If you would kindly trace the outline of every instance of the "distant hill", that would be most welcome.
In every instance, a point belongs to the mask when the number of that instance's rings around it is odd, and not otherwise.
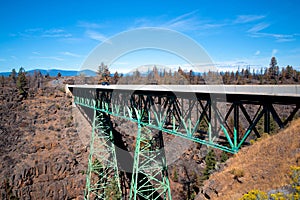
[[[30,70],[26,72],[32,75],[35,71],[39,71],[43,74],[41,75],[45,75],[49,74],[51,76],[57,76],[58,73],[61,73],[62,76],[77,76],[81,74],[82,73],[86,75],[84,76],[96,76],[97,73],[95,71],[89,70],[75,71],[77,70],[68,70],[52,69],[48,70],[40,69],[33,69],[35,70]],[[7,77],[12,73],[10,72],[0,72],[0,76],[3,76]]]

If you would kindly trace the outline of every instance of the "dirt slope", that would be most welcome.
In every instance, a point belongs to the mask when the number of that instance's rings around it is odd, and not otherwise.
[[[247,193],[249,190],[256,189],[267,192],[272,189],[277,189],[290,183],[289,174],[290,170],[290,166],[296,165],[300,166],[300,119],[293,121],[288,128],[273,136],[270,136],[254,143],[253,145],[243,149],[237,154],[226,162],[225,168],[220,172],[212,174],[209,180],[204,183],[204,187],[202,193],[195,199],[232,199],[232,200],[241,198],[243,194]]]

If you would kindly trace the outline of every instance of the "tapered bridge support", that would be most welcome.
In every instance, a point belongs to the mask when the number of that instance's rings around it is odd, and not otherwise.
[[[113,135],[111,130],[110,117],[105,115],[105,113],[94,110],[93,127],[92,131],[90,147],[90,153],[88,163],[88,167],[86,180],[85,199],[97,199],[101,200],[108,199],[113,196],[116,197],[113,199],[121,199],[121,192],[119,176],[115,151],[114,140]]]
[[[157,132],[141,126],[141,124],[138,124],[138,131],[136,139],[136,143],[134,159],[133,171],[131,183],[130,198],[132,200],[140,199],[147,200],[172,200],[171,194],[170,185],[168,177],[166,161],[165,154],[163,147],[163,137],[161,131]]]

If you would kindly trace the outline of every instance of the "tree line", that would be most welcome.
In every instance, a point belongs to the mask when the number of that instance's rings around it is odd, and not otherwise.
[[[104,80],[109,82],[111,84],[150,84],[154,85],[159,84],[178,84],[182,85],[187,84],[192,84],[196,85],[205,84],[235,84],[239,85],[246,84],[298,84],[300,81],[300,72],[289,65],[280,69],[278,65],[275,57],[272,56],[269,67],[263,68],[259,70],[248,67],[244,69],[233,71],[218,72],[216,71],[210,71],[202,73],[195,72],[192,70],[186,72],[179,66],[177,71],[173,71],[170,69],[160,69],[154,65],[152,69],[142,73],[137,69],[129,74],[119,74],[117,71],[112,75],[109,70],[108,66],[103,63],[99,66],[96,77],[83,77],[79,76],[79,79],[85,79],[78,81],[78,77],[71,80],[73,85],[74,82],[80,84],[101,84]],[[38,70],[31,74],[27,73],[22,66],[17,73],[15,69],[13,69],[8,77],[1,76],[0,82],[0,86],[4,87],[6,86],[18,89],[19,94],[21,98],[26,98],[28,94],[32,94],[39,89],[44,87],[46,82],[52,78],[48,75],[50,74],[43,75]],[[55,78],[59,78],[62,76],[59,72]]]
[[[2,75],[0,78],[0,86],[2,87],[6,87],[13,88],[17,89],[19,96],[20,99],[25,99],[29,96],[33,96],[39,89],[44,89],[44,88],[49,80],[53,79],[54,78],[50,76],[48,72],[45,76],[38,70],[36,70],[32,73],[27,73],[23,67],[20,67],[19,71],[18,72],[14,69],[13,69],[8,77],[6,77]],[[56,77],[57,78],[61,77],[61,73],[58,73]]]
[[[202,73],[195,72],[191,70],[187,72],[185,71],[179,66],[177,71],[173,71],[170,69],[160,69],[154,65],[152,69],[142,73],[137,69],[131,73],[124,75],[116,72],[111,76],[107,66],[102,63],[99,67],[98,74],[100,77],[99,79],[100,81],[104,73],[109,74],[111,84],[181,84],[179,85],[188,84],[236,84],[240,85],[247,84],[297,84],[300,80],[300,72],[295,69],[289,65],[280,69],[278,65],[275,57],[272,57],[270,63],[269,67],[263,68],[259,70],[248,67],[234,71],[223,71],[219,72],[215,71],[210,71]]]

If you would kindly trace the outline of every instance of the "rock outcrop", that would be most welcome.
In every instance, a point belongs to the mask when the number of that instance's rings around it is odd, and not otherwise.
[[[64,94],[61,89],[50,86],[40,90],[34,95],[25,100],[18,97],[18,90],[9,87],[1,88],[0,93],[0,195],[0,199],[83,199],[83,195],[85,186],[85,174],[88,154],[86,142],[82,142],[81,137],[78,133],[72,110],[72,99]]]

